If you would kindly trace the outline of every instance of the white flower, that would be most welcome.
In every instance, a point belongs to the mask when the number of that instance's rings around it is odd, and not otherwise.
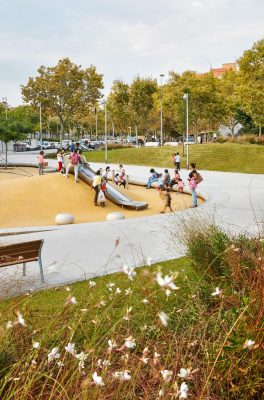
[[[173,373],[172,371],[168,370],[164,370],[160,371],[160,372],[162,376],[164,381],[167,382],[171,381]]]
[[[125,317],[122,318],[125,320],[130,320],[131,318],[130,314],[132,310],[132,307],[128,307],[130,308],[127,308],[127,311]]]
[[[160,390],[159,391],[158,396],[161,397],[164,395],[164,390],[162,389]]]
[[[65,348],[66,352],[67,352],[73,355],[74,357],[76,353],[75,347],[75,343],[68,343],[67,347],[66,345]]]
[[[52,360],[60,358],[60,355],[58,347],[54,347],[48,355],[48,362],[49,364]]]
[[[179,396],[179,399],[187,399],[188,393],[188,389],[189,391],[187,384],[184,382],[183,382],[180,387],[179,394],[178,392]]]
[[[13,322],[9,320],[6,324],[6,328],[7,330],[12,328],[13,326]]]
[[[158,315],[162,324],[164,325],[162,326],[167,326],[168,324],[169,316],[164,312],[162,311],[158,313]]]
[[[129,336],[129,337],[125,339],[125,346],[130,349],[132,349],[137,346],[136,345],[134,338],[131,336]]]
[[[169,297],[171,293],[171,290],[167,289],[165,291],[166,296]]]
[[[75,297],[73,296],[72,296],[68,299],[68,303],[76,305],[77,303],[77,301]]]
[[[147,300],[146,298],[142,300],[142,303],[145,304],[149,303],[148,298]]]
[[[80,370],[84,368],[84,361],[88,358],[88,354],[86,354],[83,352],[82,352],[78,354],[75,354],[75,359],[76,357],[79,361],[79,364],[78,365]]]
[[[129,288],[125,290],[125,295],[127,296],[133,293],[130,287]]]
[[[70,292],[71,290],[71,288],[67,286],[65,289],[66,291]]]
[[[106,302],[103,300],[102,299],[98,305],[99,308],[106,305]]]
[[[182,368],[181,367],[180,372],[177,376],[181,378],[188,378],[189,374],[190,376],[191,370],[189,369]]]
[[[131,379],[131,375],[128,373],[131,371],[125,370],[123,371],[117,371],[113,373],[113,377],[117,379],[127,381]]]
[[[214,292],[211,293],[211,296],[221,296],[222,292],[223,291],[218,288],[220,287],[216,287]]]
[[[176,286],[173,281],[174,280],[174,276],[169,276],[167,275],[163,278],[161,273],[158,273],[156,279],[157,282],[162,288],[176,290],[180,288]]]
[[[18,318],[17,319],[17,324],[22,324],[20,325],[26,326],[25,320],[24,319],[21,313],[19,312],[16,313]]]
[[[89,310],[86,308],[84,308],[79,311],[83,312],[87,312]]]
[[[116,292],[114,293],[119,294],[122,292],[120,288],[116,288]]]
[[[35,350],[36,349],[40,348],[40,343],[38,342],[34,342],[32,346]]]
[[[98,377],[97,372],[94,372],[92,375],[93,380],[96,385],[100,386],[104,386],[104,384],[102,379],[103,378],[99,376]]]
[[[110,292],[112,292],[113,288],[115,285],[116,284],[111,282],[106,285],[108,288]]]
[[[250,339],[247,339],[244,344],[243,347],[245,349],[249,348],[250,349],[255,343],[256,342]]]
[[[147,257],[147,265],[150,266],[151,266],[152,257],[151,259],[151,257]]]
[[[96,282],[91,280],[88,282],[89,289],[90,288],[95,287],[96,286]]]
[[[60,368],[61,367],[65,365],[64,364],[62,361],[58,361],[57,364]]]
[[[117,343],[115,341],[109,340],[108,340],[108,347],[109,345],[108,350],[111,352],[116,346],[117,348]]]
[[[134,280],[132,279],[136,276],[136,272],[134,271],[134,267],[129,267],[128,265],[124,264],[123,267],[123,272],[127,275],[130,280]]]
[[[155,366],[159,361],[160,355],[160,354],[155,351],[154,354],[153,362]]]

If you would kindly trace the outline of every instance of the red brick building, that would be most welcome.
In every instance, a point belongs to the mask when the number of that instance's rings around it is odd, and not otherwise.
[[[214,77],[221,78],[224,74],[226,71],[230,70],[237,71],[237,64],[235,63],[226,63],[221,65],[223,66],[219,68],[211,68],[211,72],[213,73]]]

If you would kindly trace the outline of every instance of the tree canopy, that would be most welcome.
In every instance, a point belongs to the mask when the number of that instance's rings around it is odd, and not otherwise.
[[[97,73],[95,66],[83,69],[80,65],[73,64],[68,57],[58,61],[57,66],[51,67],[41,66],[38,70],[38,76],[29,78],[27,85],[22,86],[22,90],[23,100],[32,104],[36,108],[41,105],[44,114],[58,117],[61,127],[61,131],[63,135],[65,125],[69,120],[73,121],[76,115],[82,115],[86,112],[89,112],[89,107],[94,107],[102,96],[100,91],[103,87],[102,75]]]

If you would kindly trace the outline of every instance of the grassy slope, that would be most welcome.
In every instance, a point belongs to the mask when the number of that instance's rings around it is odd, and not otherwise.
[[[96,278],[96,286],[90,289],[87,282],[81,282],[70,285],[70,292],[62,287],[0,302],[0,377],[7,376],[0,383],[0,399],[7,400],[19,392],[19,400],[38,399],[78,400],[82,398],[94,399],[102,398],[131,400],[137,398],[156,399],[160,389],[164,390],[164,398],[171,399],[176,392],[176,381],[179,386],[183,380],[177,377],[180,367],[198,369],[188,383],[192,398],[198,398],[216,356],[223,343],[230,328],[240,314],[240,307],[210,296],[217,284],[192,267],[189,259],[183,258],[138,269],[136,278],[132,282],[122,273]],[[211,390],[224,390],[233,364],[221,361],[220,366],[214,372]],[[163,289],[157,285],[155,278],[158,271],[169,274],[178,274],[174,281],[179,288],[167,298]],[[77,352],[83,351],[88,355],[82,375],[78,368],[78,360],[65,352],[64,348],[68,342],[75,342]],[[47,355],[56,345],[59,349],[64,366],[58,366],[55,360],[47,365]],[[16,325],[13,329],[6,330],[5,325],[8,320],[15,321],[18,309],[22,314],[28,326]],[[113,372],[130,370],[132,378],[129,382],[120,382],[113,378]],[[95,371],[104,378],[105,386],[96,388],[91,381],[91,375]],[[173,371],[173,386],[163,381],[159,372],[164,369]],[[243,334],[238,343],[235,357],[236,363],[245,357],[242,347],[245,338]],[[136,340],[136,347],[133,351],[122,347],[125,339],[131,335]],[[170,317],[168,327],[162,326],[157,315],[162,310]],[[109,353],[107,343],[109,339],[117,341],[117,350]],[[148,346],[148,364],[142,363],[142,351]],[[66,304],[67,296],[75,296],[79,304]],[[35,351],[31,346],[34,341],[41,342],[41,348]],[[98,366],[99,359],[112,363],[102,368]],[[221,286],[227,296],[230,290],[223,280]],[[124,320],[128,307],[132,307],[130,319]],[[106,285],[111,282],[116,285],[111,292]],[[126,295],[124,291],[130,287],[133,294]],[[155,351],[161,355],[157,361],[153,356]],[[144,298],[149,299],[147,304],[141,303]],[[116,293],[117,286],[121,289],[121,293]],[[98,306],[103,299],[106,305]],[[227,399],[224,393],[219,399]],[[5,369],[12,364],[10,371]],[[32,367],[32,359],[36,363]]]
[[[223,144],[213,144],[193,145],[189,146],[189,158],[190,162],[196,162],[199,169],[204,170],[224,171],[229,172],[254,173],[264,173],[264,147],[252,144],[248,145],[242,144],[225,143]],[[112,150],[108,151],[108,163],[117,163],[165,167],[172,167],[171,154],[178,151],[182,154],[182,147],[178,148],[174,147],[165,147],[161,148],[132,148]],[[104,151],[86,152],[87,159],[94,162],[104,162]],[[182,157],[182,166],[186,167],[186,158]]]

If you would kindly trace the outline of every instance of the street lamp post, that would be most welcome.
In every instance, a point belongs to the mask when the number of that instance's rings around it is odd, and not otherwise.
[[[97,113],[97,109],[95,106],[94,110],[95,116],[95,127],[96,133],[95,131],[96,135],[96,143],[98,139],[98,118]]]
[[[3,97],[2,100],[3,103],[5,107],[5,118],[7,122],[8,119],[8,108],[7,97]],[[3,149],[3,141],[1,142],[2,148],[2,154],[4,150]]]
[[[189,96],[187,92],[185,93],[184,94],[183,98],[186,102],[186,142],[187,140],[186,149],[186,153],[187,171],[189,168],[189,114]]]
[[[163,146],[163,90],[162,79],[164,76],[164,74],[160,74],[161,82],[161,91],[160,108],[160,136],[161,146]]]
[[[42,105],[40,100],[39,114],[40,126],[40,136],[41,150],[43,149],[43,145],[42,138],[43,140],[42,133]]]
[[[105,117],[105,164],[107,164],[108,155],[107,136],[107,104],[106,99],[103,99],[102,101],[102,105],[104,105]]]

